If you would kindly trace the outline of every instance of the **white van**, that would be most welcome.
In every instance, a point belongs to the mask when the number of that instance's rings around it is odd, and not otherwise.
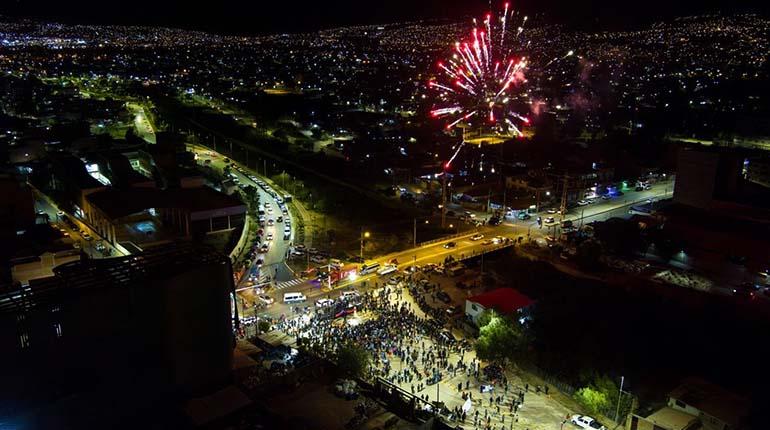
[[[284,293],[284,299],[283,297],[284,303],[304,302],[306,300],[306,296],[304,294],[294,292],[296,293]]]
[[[384,276],[392,273],[397,271],[397,267],[394,265],[386,265],[376,272],[380,276]]]
[[[351,300],[359,297],[359,293],[354,290],[350,290],[352,291],[346,291],[342,292],[340,298],[344,300]]]
[[[365,264],[360,267],[359,272],[360,275],[364,275],[375,272],[376,271],[380,268],[380,264],[378,263],[373,263],[369,264]]]

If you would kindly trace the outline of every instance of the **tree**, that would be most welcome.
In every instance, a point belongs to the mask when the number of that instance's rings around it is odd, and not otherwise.
[[[630,413],[634,402],[634,398],[630,393],[624,392],[621,397],[616,380],[604,374],[592,373],[587,377],[583,378],[586,385],[575,393],[574,397],[586,410],[593,414],[601,413],[607,416],[613,416],[617,411],[621,419]],[[620,406],[618,409],[618,402],[620,402]]]
[[[577,402],[591,414],[595,415],[599,412],[606,409],[610,403],[607,395],[597,389],[588,386],[580,389],[573,396]]]
[[[336,360],[338,368],[343,374],[349,377],[363,377],[369,369],[371,358],[367,351],[363,348],[357,345],[351,344],[347,344],[338,348],[336,356]]]
[[[507,360],[516,358],[520,353],[524,351],[529,343],[524,329],[519,322],[506,316],[502,316],[491,310],[487,310],[480,315],[478,320],[480,328],[480,333],[475,346],[476,351],[479,358],[486,360],[501,361],[504,365]]]

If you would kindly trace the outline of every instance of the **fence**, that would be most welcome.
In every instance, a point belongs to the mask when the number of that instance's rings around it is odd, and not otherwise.
[[[511,241],[506,242],[486,248],[479,251],[474,251],[468,254],[461,254],[459,258],[455,257],[455,261],[463,261],[479,256],[500,250],[506,248],[513,247],[515,243],[512,239]]]
[[[451,239],[460,237],[469,236],[479,231],[466,232],[457,233],[452,235],[446,236],[441,237],[433,240],[422,242],[418,244],[418,247],[423,247],[444,241]]]
[[[557,377],[547,372],[532,364],[528,364],[524,365],[522,362],[522,368],[527,372],[535,375],[568,396],[572,396],[578,390],[570,384],[565,383]]]

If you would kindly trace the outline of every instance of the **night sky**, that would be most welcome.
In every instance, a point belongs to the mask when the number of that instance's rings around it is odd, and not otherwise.
[[[269,1],[259,0],[116,0],[0,0],[0,13],[13,16],[24,16],[78,23],[163,25],[228,33],[244,33],[251,34],[306,31],[351,24],[385,23],[426,18],[445,18],[456,19],[468,16],[481,16],[489,7],[489,0],[340,0],[318,1],[294,0]],[[602,0],[525,0],[511,3],[528,14],[543,13],[548,21],[589,28],[615,29],[631,27],[674,16],[718,12],[728,13],[751,11],[766,14],[770,11],[770,2],[766,0],[733,0],[729,2],[714,0],[649,0],[641,2]],[[492,6],[502,6],[502,0],[493,0]]]

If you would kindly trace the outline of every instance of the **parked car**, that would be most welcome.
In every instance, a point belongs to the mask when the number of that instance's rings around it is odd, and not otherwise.
[[[325,298],[321,298],[321,299],[316,300],[315,304],[317,308],[329,307],[333,305],[335,303],[334,300]]]
[[[606,430],[606,427],[602,425],[597,421],[593,418],[583,415],[573,415],[571,418],[571,422],[577,426],[589,430]]]
[[[443,291],[439,291],[436,295],[437,298],[441,301],[446,304],[451,303],[451,298],[447,293]]]
[[[555,221],[554,217],[546,217],[544,221],[545,224],[551,224],[555,223]]]
[[[586,200],[580,200],[576,203],[580,206],[585,206],[590,204],[590,202]]]
[[[258,298],[259,301],[267,305],[273,304],[275,300],[272,298],[266,295],[259,295]]]
[[[482,239],[483,237],[484,239],[484,235],[480,233],[477,233],[470,237],[470,240],[473,241],[477,241]]]
[[[442,246],[446,249],[451,249],[456,247],[456,243],[454,242],[449,242]]]

